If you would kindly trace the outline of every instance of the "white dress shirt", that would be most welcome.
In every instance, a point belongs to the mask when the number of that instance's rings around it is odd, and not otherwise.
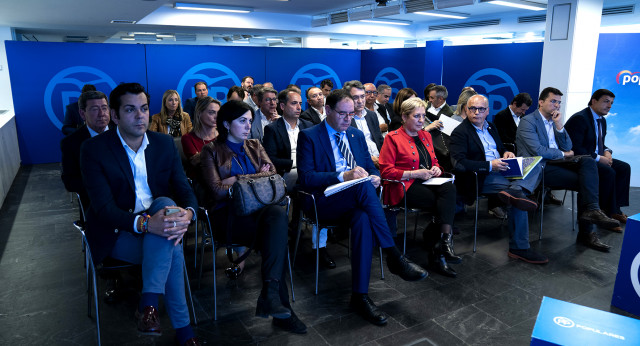
[[[297,168],[296,157],[297,142],[298,136],[300,131],[299,126],[300,121],[298,119],[295,128],[292,128],[290,124],[286,120],[284,121],[287,132],[289,138],[291,149],[291,156],[293,161],[292,168],[293,169]]]
[[[362,131],[364,134],[368,149],[370,155],[377,157],[379,156],[379,152],[376,144],[372,139],[371,133],[368,127],[367,122],[365,118],[367,111],[366,109],[363,109],[360,115],[355,115],[354,119],[358,129]]]

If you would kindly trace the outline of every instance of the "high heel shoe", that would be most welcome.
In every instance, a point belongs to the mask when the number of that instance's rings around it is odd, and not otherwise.
[[[448,234],[442,233],[440,241],[437,245],[440,251],[444,256],[447,263],[452,264],[458,264],[462,262],[462,258],[454,253],[452,241],[452,234]]]
[[[276,280],[266,280],[263,284],[262,290],[257,302],[256,311],[256,316],[266,318],[270,316],[281,319],[285,319],[291,317],[291,310],[287,308],[281,303],[279,293],[279,282]]]

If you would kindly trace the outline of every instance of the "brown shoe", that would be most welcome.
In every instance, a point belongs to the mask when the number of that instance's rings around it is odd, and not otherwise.
[[[155,307],[151,306],[144,307],[143,313],[140,313],[137,308],[135,312],[135,317],[137,321],[137,326],[139,334],[148,335],[160,336],[162,333],[160,324],[160,320],[158,315],[158,311]]]
[[[596,231],[593,232],[585,233],[579,232],[577,239],[577,242],[593,249],[603,252],[609,252],[611,247],[608,245],[601,242]]]
[[[507,205],[510,205],[516,208],[524,211],[528,211],[532,212],[536,210],[538,206],[537,203],[526,197],[522,190],[517,190],[509,189],[507,190],[501,191],[498,193],[498,197],[501,201]]]
[[[617,220],[607,217],[601,210],[597,209],[595,210],[588,210],[584,212],[580,215],[580,219],[587,222],[595,224],[600,227],[607,229],[613,229],[620,226],[620,224]]]
[[[626,223],[627,221],[628,216],[625,214],[621,212],[621,213],[612,214],[611,217],[612,218],[619,221],[621,223]]]

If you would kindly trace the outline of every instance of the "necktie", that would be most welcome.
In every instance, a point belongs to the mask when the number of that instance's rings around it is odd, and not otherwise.
[[[603,155],[604,153],[604,139],[602,133],[602,125],[603,119],[598,117],[597,121],[598,127],[598,132],[597,151],[598,155]]]
[[[342,141],[340,133],[336,133],[335,136],[340,151],[343,156],[348,167],[348,169],[352,169],[356,167],[355,159],[354,158],[349,148],[346,143]]]

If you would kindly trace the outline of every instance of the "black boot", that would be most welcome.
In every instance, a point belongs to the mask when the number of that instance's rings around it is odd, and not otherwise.
[[[444,256],[447,263],[452,264],[458,264],[462,262],[462,258],[454,253],[452,241],[452,234],[448,234],[442,233],[441,238],[438,244],[439,249]]]
[[[279,294],[279,282],[276,280],[268,280],[264,281],[262,290],[257,303],[256,312],[256,316],[266,318],[273,316],[274,318],[285,319],[291,317],[291,310],[285,307],[281,302]]]
[[[449,266],[445,258],[445,257],[437,247],[435,247],[430,251],[429,256],[429,268],[434,271],[442,275],[449,277],[456,278],[457,272],[453,268]]]

